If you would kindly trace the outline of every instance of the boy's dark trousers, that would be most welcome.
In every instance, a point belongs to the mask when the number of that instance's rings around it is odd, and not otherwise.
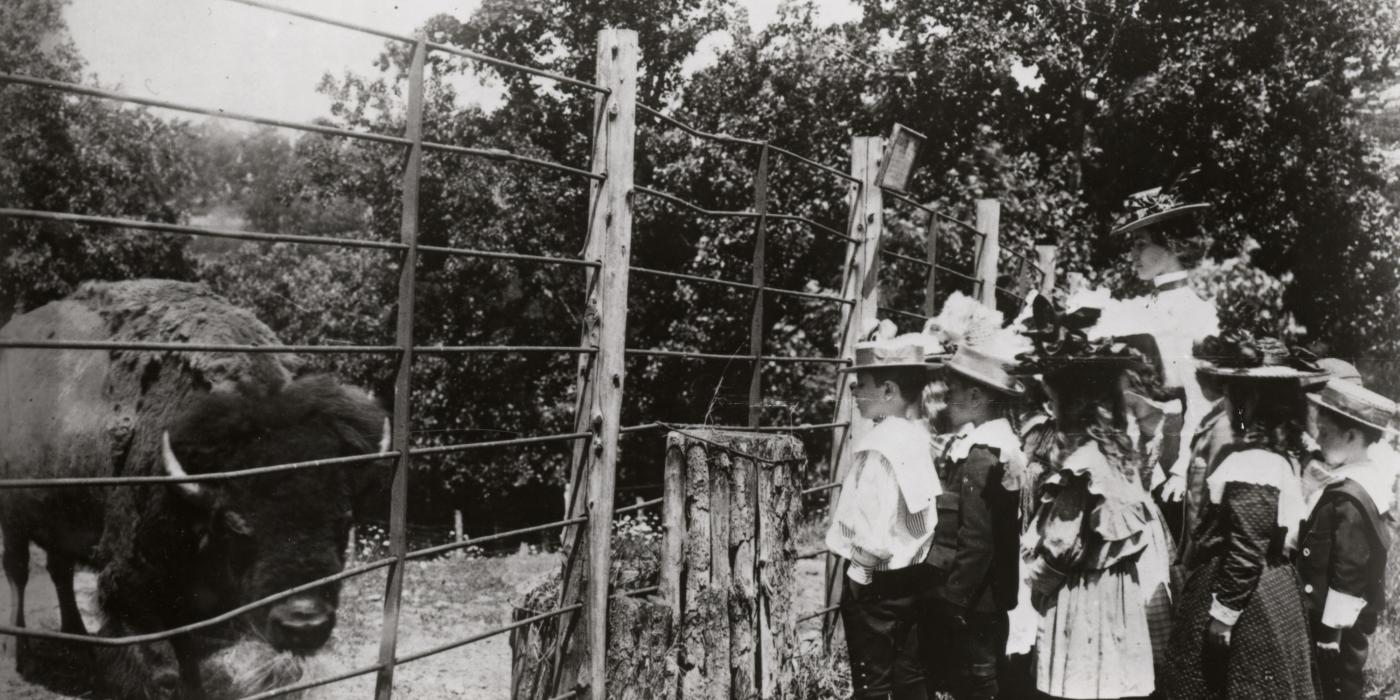
[[[921,620],[921,639],[924,655],[929,697],[933,697],[934,691],[950,693],[955,700],[991,700],[1000,696],[999,676],[1005,663],[1005,651],[1009,630],[1009,621],[1006,612],[978,612],[961,609],[935,596],[926,598],[925,612]]]
[[[1363,696],[1364,680],[1363,670],[1368,655],[1369,635],[1354,627],[1341,631],[1340,642],[1340,651],[1325,651],[1315,648],[1323,700],[1361,700]]]
[[[847,642],[855,699],[927,700],[920,647],[919,622],[921,580],[915,566],[891,571],[875,571],[869,585],[859,585],[843,574],[844,585],[840,606],[840,610]]]

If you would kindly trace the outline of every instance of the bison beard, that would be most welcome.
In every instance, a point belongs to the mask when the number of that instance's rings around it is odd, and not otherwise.
[[[366,393],[320,375],[291,380],[296,358],[266,354],[4,349],[0,354],[0,478],[202,474],[376,452],[387,427],[384,413]],[[340,571],[354,503],[375,485],[375,463],[314,468],[224,481],[164,486],[0,490],[0,528],[5,538],[4,569],[16,594],[10,622],[19,625],[30,541],[47,550],[65,631],[84,631],[71,593],[72,562],[87,564],[98,570],[98,602],[106,621],[98,634],[116,636],[151,633],[199,621],[272,594]],[[119,698],[169,698],[204,694],[200,665],[219,669],[216,685],[233,688],[254,677],[233,668],[249,649],[263,649],[266,659],[313,652],[326,642],[334,627],[339,585],[330,584],[261,608],[219,628],[152,644],[98,649],[108,691]],[[161,281],[86,284],[73,296],[12,320],[0,333],[4,339],[64,339],[276,345],[275,335],[246,311],[232,306],[199,285]],[[16,640],[17,660],[24,669],[24,640]]]

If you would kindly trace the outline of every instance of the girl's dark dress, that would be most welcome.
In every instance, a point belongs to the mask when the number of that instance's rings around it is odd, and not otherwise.
[[[1241,446],[1225,450],[1208,483],[1208,500],[1195,536],[1197,561],[1189,563],[1191,571],[1180,600],[1170,645],[1174,668],[1167,680],[1168,696],[1176,700],[1312,700],[1318,696],[1303,599],[1290,558],[1305,511],[1296,466],[1288,458],[1268,449]],[[1228,654],[1217,653],[1205,643],[1213,608],[1218,616],[1238,616],[1232,629]]]

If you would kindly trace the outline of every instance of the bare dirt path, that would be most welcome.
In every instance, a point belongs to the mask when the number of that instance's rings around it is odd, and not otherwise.
[[[411,564],[406,572],[398,648],[400,656],[458,640],[509,623],[513,603],[560,567],[559,555],[550,553],[471,559],[440,560]],[[395,697],[412,700],[497,699],[509,696],[511,663],[508,635],[503,634],[398,667],[395,673]],[[381,571],[348,582],[343,592],[339,626],[331,646],[310,664],[309,677],[328,675],[375,663],[378,653],[384,579]],[[12,638],[0,638],[0,698],[7,700],[63,700],[71,698],[101,699],[94,690],[65,695],[25,681],[14,670]],[[30,627],[58,630],[57,599],[44,566],[43,552],[34,548],[31,575],[26,598],[26,618]],[[809,611],[821,608],[821,568],[819,560],[799,562],[800,610]],[[375,679],[371,675],[334,684],[310,695],[315,698],[371,698]],[[92,572],[79,572],[76,587],[88,630],[97,630],[101,623],[93,599],[96,580]],[[820,623],[815,620],[803,624],[802,638],[810,644],[819,640]],[[0,609],[7,621],[11,603],[8,586],[0,586]]]

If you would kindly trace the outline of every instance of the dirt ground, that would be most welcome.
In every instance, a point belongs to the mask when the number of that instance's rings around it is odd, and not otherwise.
[[[440,560],[411,564],[406,573],[398,649],[400,656],[460,639],[510,622],[512,602],[523,598],[528,590],[560,567],[559,555],[550,553],[471,559]],[[511,657],[507,633],[397,667],[395,674],[395,697],[419,700],[469,698],[496,699],[509,697]],[[373,663],[377,659],[384,587],[384,572],[375,572],[349,582],[343,592],[339,623],[331,645],[313,660],[310,676],[330,675]],[[4,637],[0,669],[0,698],[7,700],[59,700],[71,698],[101,699],[93,690],[76,690],[69,695],[26,682],[14,670],[12,639]],[[35,548],[26,601],[28,626],[56,630],[59,624],[55,594],[44,567],[43,553]],[[804,611],[821,608],[821,568],[818,560],[800,562],[799,573],[803,596],[799,605]],[[319,699],[366,698],[373,696],[373,675],[336,683],[308,696]],[[88,630],[96,630],[101,623],[94,606],[95,576],[90,572],[80,572],[76,585]],[[815,642],[819,637],[820,621],[803,622],[803,638]],[[0,586],[0,608],[8,621],[10,591]]]

